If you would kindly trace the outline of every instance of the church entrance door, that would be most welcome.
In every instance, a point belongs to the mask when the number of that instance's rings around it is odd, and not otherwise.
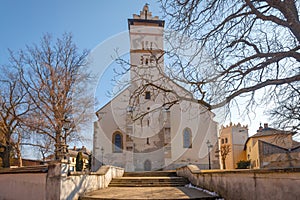
[[[151,166],[151,161],[150,160],[146,160],[144,163],[144,170],[147,171],[151,171],[152,167]]]

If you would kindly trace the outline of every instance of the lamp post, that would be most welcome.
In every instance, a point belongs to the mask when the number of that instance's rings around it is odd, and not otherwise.
[[[105,148],[101,147],[102,159],[102,167],[104,164],[104,149]]]
[[[210,152],[210,148],[214,147],[213,146],[213,144],[212,146],[209,140],[207,140],[206,145],[207,143],[208,151],[208,157],[209,165],[209,169],[211,169],[211,165]]]

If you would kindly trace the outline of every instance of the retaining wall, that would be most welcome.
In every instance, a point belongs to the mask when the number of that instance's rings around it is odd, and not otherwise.
[[[18,174],[0,174],[0,198],[1,200],[22,199],[45,199],[46,177],[47,173],[22,173]]]
[[[247,170],[199,170],[198,166],[190,165],[177,169],[177,175],[188,178],[192,184],[217,193],[223,198],[233,200],[255,200],[262,199],[266,200],[270,199],[274,200],[289,199],[299,199],[300,195],[299,185],[300,185],[300,168],[292,169],[269,169]]]
[[[43,200],[43,199],[50,200],[70,200],[77,199],[83,193],[107,187],[111,180],[115,177],[123,176],[124,169],[122,168],[111,166],[102,166],[97,172],[85,173],[75,173],[67,174],[67,165],[60,163],[52,163],[52,164],[40,166],[0,170],[0,200],[36,199]]]
[[[67,176],[62,176],[61,178],[60,187],[60,199],[64,199],[71,200],[75,199],[77,200],[79,196],[86,192],[87,192],[107,187],[111,181],[113,177],[119,177],[123,176],[124,170],[125,169],[117,167],[111,166],[102,166],[97,172],[88,174],[80,173],[72,173],[71,175]]]

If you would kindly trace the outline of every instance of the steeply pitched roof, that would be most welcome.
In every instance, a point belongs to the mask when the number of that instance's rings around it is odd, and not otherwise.
[[[78,152],[82,152],[82,154],[84,158],[88,158],[88,157],[91,153],[86,147],[78,148],[75,147],[71,149],[68,149],[68,153],[70,156],[71,157],[76,157],[78,153]]]

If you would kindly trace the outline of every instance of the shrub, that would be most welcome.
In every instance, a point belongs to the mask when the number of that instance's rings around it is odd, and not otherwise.
[[[250,168],[250,161],[246,161],[242,160],[238,162],[237,165],[237,169],[245,169]]]
[[[76,159],[76,171],[82,171],[83,169],[83,159],[82,152],[78,152]]]

